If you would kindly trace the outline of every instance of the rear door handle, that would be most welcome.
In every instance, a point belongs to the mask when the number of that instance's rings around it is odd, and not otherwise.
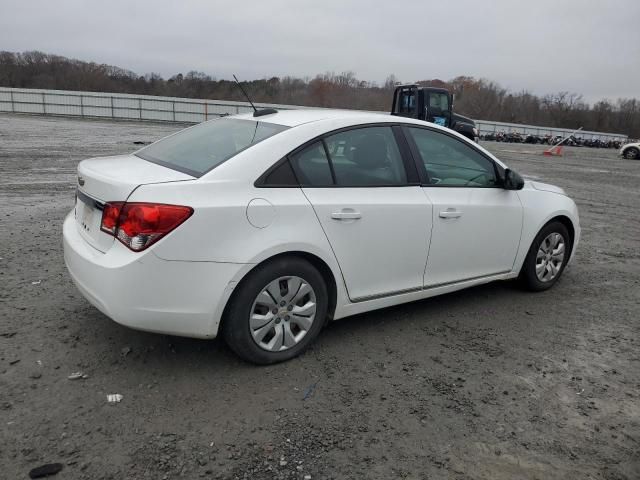
[[[458,218],[462,216],[462,212],[458,210],[454,209],[447,209],[447,210],[439,212],[439,217],[442,218]]]
[[[337,220],[356,220],[361,218],[362,216],[360,212],[351,210],[344,210],[337,212],[331,212],[331,218]]]

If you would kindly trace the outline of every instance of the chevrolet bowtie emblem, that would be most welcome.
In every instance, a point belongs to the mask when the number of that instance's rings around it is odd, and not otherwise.
[[[80,176],[78,176],[78,183],[80,186],[84,186],[85,182],[84,178]]]

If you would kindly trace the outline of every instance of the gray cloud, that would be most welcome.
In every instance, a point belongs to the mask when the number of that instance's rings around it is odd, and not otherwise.
[[[589,102],[605,97],[640,97],[640,2],[636,0],[542,0],[528,2],[510,0],[474,1],[391,1],[379,2],[356,0],[223,2],[215,0],[128,1],[90,2],[83,0],[54,0],[37,2],[0,0],[0,49],[14,51],[35,50],[116,65],[141,73],[156,72],[166,76],[195,69],[220,78],[229,78],[233,72],[246,79],[289,75],[305,77],[328,71],[354,71],[359,78],[379,82],[392,73],[405,82],[431,78],[447,79],[460,75],[485,77],[513,90],[527,90],[539,94],[563,90],[581,92]]]

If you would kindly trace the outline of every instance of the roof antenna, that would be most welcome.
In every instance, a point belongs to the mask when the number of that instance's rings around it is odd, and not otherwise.
[[[276,109],[269,108],[258,110],[253,103],[247,93],[242,86],[238,80],[235,74],[233,74],[233,78],[234,78],[238,86],[250,104],[254,111],[253,117],[257,117],[274,113],[278,113]]]

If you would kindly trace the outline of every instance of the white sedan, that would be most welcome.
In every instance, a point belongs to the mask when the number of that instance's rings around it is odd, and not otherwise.
[[[556,283],[576,249],[580,234],[577,205],[559,187],[526,181],[481,147],[450,130],[417,120],[378,114],[331,110],[297,110],[276,112],[267,111],[222,118],[185,129],[129,155],[89,159],[79,163],[77,200],[63,227],[65,261],[73,281],[88,301],[116,322],[141,330],[201,338],[223,337],[235,352],[248,361],[264,364],[290,359],[304,350],[330,320],[429,297],[496,280],[519,279],[531,290],[544,290]]]
[[[640,159],[640,142],[633,143],[629,143],[624,145],[620,148],[619,153],[623,158],[634,160],[636,159]]]

